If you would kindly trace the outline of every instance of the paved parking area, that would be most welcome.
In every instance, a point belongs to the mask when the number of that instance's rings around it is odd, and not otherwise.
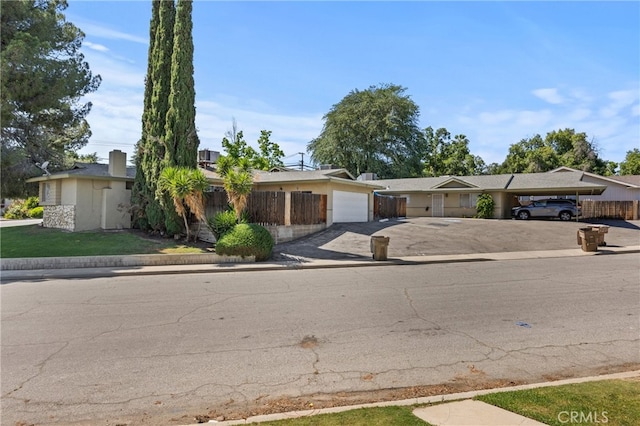
[[[371,259],[370,237],[374,235],[390,237],[388,252],[390,258],[396,257],[438,255],[555,250],[579,248],[576,239],[577,230],[589,224],[605,224],[611,226],[604,239],[608,245],[622,247],[640,244],[640,221],[605,220],[601,221],[567,222],[556,220],[494,220],[421,217],[423,218],[395,219],[379,222],[336,224],[321,232],[290,242],[276,245],[274,249],[274,261],[296,258],[333,259],[339,260],[350,259]]]

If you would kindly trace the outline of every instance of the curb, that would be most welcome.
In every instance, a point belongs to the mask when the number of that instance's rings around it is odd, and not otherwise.
[[[126,260],[117,259],[120,264],[109,264],[105,262],[100,266],[82,264],[82,257],[76,258],[76,267],[58,264],[50,268],[28,269],[5,269],[5,261],[15,261],[33,265],[38,263],[30,263],[31,259],[2,259],[2,272],[0,280],[4,282],[23,280],[30,280],[132,276],[234,272],[254,272],[315,269],[390,266],[480,262],[553,258],[640,253],[640,245],[628,247],[611,247],[595,252],[584,252],[580,249],[570,249],[547,251],[533,251],[448,255],[414,256],[389,259],[385,261],[361,260],[323,260],[317,259],[268,263],[264,262],[257,263],[251,258],[229,257],[226,262],[213,262],[208,258],[206,263],[201,263],[205,258],[201,256],[218,256],[213,254],[161,255],[146,255],[146,257],[154,256],[154,263],[144,265],[140,256],[94,256],[100,258],[126,258]],[[60,259],[64,262],[75,258],[33,258],[38,261],[42,259]]]
[[[388,401],[348,406],[333,407],[329,408],[309,410],[254,416],[244,419],[236,420],[220,421],[210,420],[208,424],[214,424],[223,426],[242,425],[272,421],[284,420],[326,414],[336,413],[363,408],[374,408],[394,406],[405,406],[431,404],[455,401],[473,398],[477,396],[493,393],[514,391],[589,382],[640,377],[640,370],[596,376],[560,380],[551,382],[545,382],[492,389],[488,389],[458,393],[416,398],[396,401]],[[181,426],[196,426],[199,424],[187,424]]]

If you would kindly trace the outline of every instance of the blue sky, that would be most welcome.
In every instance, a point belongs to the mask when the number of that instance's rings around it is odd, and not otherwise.
[[[197,125],[202,149],[221,150],[221,141],[234,118],[250,144],[255,146],[261,129],[272,130],[272,138],[285,152],[287,164],[296,164],[309,141],[321,134],[324,115],[350,91],[384,83],[399,84],[420,108],[420,127],[446,127],[452,134],[465,134],[469,138],[471,152],[488,162],[503,162],[510,145],[531,136],[567,127],[586,133],[596,142],[603,159],[620,162],[629,150],[640,147],[640,2],[440,2],[424,1],[402,2],[266,2],[231,2],[196,0],[193,7]],[[82,50],[93,72],[104,79],[98,91],[86,97],[94,104],[88,119],[94,134],[82,153],[97,152],[103,162],[111,149],[124,150],[130,159],[140,131],[151,9],[150,1],[70,1],[65,17],[86,33]]]

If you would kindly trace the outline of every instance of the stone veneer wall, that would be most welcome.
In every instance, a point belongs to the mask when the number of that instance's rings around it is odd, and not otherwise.
[[[44,211],[43,218],[43,227],[50,228],[56,228],[70,231],[74,231],[75,227],[75,205],[63,205],[47,206],[43,206]]]

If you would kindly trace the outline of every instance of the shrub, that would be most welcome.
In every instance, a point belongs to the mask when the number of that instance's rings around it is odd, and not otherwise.
[[[274,243],[273,238],[267,229],[262,226],[255,224],[238,224],[230,231],[223,235],[216,243],[216,253],[224,255],[255,256],[256,261],[263,261],[269,259],[271,255]]]
[[[6,209],[4,214],[4,218],[9,219],[24,219],[28,217],[28,211],[25,207],[25,200],[21,199],[14,199],[11,203],[7,209]]]
[[[479,196],[477,200],[476,209],[477,207],[477,211],[476,218],[482,218],[487,219],[493,217],[495,203],[491,195],[486,193]]]
[[[43,207],[38,206],[33,208],[28,211],[28,217],[31,218],[43,218]]]
[[[235,213],[231,210],[228,210],[216,213],[213,217],[207,217],[207,225],[210,230],[214,235],[217,241],[225,234],[233,229],[237,223]]]
[[[28,198],[27,198],[24,203],[24,208],[28,211],[39,206],[39,201],[38,197],[33,196]]]

